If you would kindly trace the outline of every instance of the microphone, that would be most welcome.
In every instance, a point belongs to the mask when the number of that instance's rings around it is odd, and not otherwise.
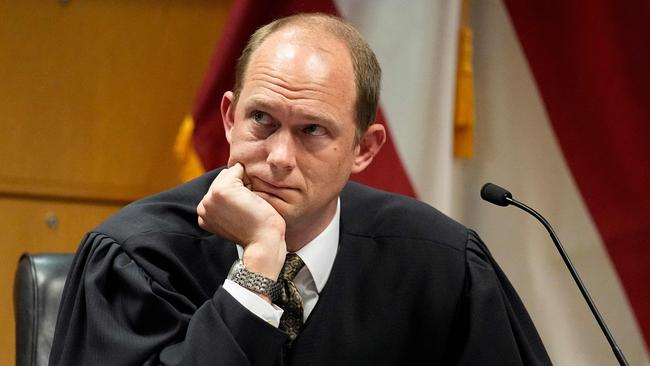
[[[569,270],[580,291],[597,321],[611,347],[614,354],[620,365],[625,366],[629,365],[621,350],[618,346],[601,316],[582,281],[570,260],[558,237],[549,223],[543,216],[525,204],[514,199],[509,191],[493,183],[485,183],[480,192],[481,198],[496,205],[503,206],[513,205],[525,211],[533,216],[542,223],[551,237],[565,264]]]

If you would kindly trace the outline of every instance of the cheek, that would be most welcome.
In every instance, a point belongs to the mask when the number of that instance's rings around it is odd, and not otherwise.
[[[342,153],[341,147],[333,147],[328,153],[326,157],[322,157],[318,162],[313,162],[310,164],[304,164],[306,173],[314,185],[323,186],[337,186],[347,179],[350,173],[352,158],[348,152]]]
[[[233,164],[236,162],[240,162],[244,164],[264,157],[264,146],[262,141],[257,141],[247,140],[241,136],[233,135],[233,140],[230,146],[230,150],[229,165]]]

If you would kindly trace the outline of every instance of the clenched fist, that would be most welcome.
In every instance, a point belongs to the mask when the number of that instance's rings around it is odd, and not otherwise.
[[[266,201],[246,187],[248,183],[244,168],[239,162],[234,165],[220,172],[197,207],[198,221],[200,227],[204,229],[241,245],[244,249],[243,261],[247,269],[272,279],[276,279],[282,267],[286,253],[285,233],[286,223],[280,214]]]

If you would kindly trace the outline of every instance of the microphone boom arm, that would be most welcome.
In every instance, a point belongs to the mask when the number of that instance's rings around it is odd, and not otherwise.
[[[578,287],[605,336],[611,347],[614,354],[620,365],[625,366],[629,365],[621,350],[615,341],[589,294],[568,256],[558,237],[551,226],[545,218],[535,210],[511,197],[504,197],[511,204],[529,213],[542,223],[550,235],[555,245]]]

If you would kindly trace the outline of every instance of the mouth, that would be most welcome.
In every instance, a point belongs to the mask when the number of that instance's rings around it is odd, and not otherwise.
[[[278,198],[287,202],[288,196],[297,189],[290,186],[279,184],[274,184],[260,178],[256,177],[251,177],[252,191],[264,194],[274,197]]]

